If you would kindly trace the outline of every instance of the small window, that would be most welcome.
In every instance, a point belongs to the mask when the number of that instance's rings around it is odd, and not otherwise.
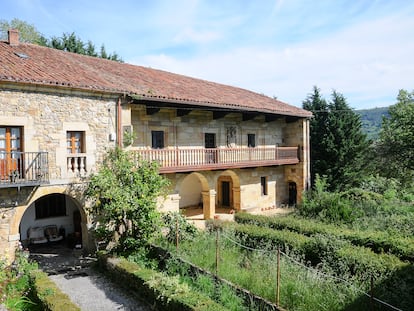
[[[39,199],[35,202],[35,215],[36,219],[48,218],[55,217],[66,216],[66,200],[64,194],[51,194],[43,197]]]
[[[84,132],[76,131],[68,131],[67,134],[67,152],[68,154],[81,153],[85,153]]]
[[[267,177],[261,177],[261,191],[262,195],[267,195],[268,193]]]
[[[255,136],[255,134],[247,134],[248,138],[247,136],[248,140],[248,147],[256,147]]]
[[[152,131],[152,148],[155,149],[160,149],[164,148],[164,131]]]

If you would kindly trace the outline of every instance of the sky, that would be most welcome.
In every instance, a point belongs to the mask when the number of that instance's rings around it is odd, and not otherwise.
[[[414,90],[414,1],[408,0],[178,0],[119,0],[115,1],[99,0],[0,0],[0,20],[10,20],[17,18],[31,24],[47,38],[73,32],[84,42],[90,40],[99,48],[103,43],[108,53],[116,52],[125,62],[167,71],[243,88],[272,97],[299,107],[317,85],[325,99],[329,100],[334,90],[344,95],[350,107],[357,109],[364,109],[389,106],[395,103],[399,89]]]

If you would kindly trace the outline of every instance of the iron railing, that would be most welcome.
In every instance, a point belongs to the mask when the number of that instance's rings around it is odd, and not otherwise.
[[[37,185],[44,184],[49,182],[49,175],[48,152],[8,152],[0,151],[0,187],[9,187],[31,185]]]

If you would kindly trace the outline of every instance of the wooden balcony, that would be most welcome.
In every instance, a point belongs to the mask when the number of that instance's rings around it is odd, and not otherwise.
[[[0,188],[27,186],[35,186],[49,183],[49,177],[48,152],[0,152]]]
[[[294,164],[299,163],[298,151],[298,147],[257,147],[253,148],[214,148],[210,149],[200,148],[153,149],[145,150],[136,150],[132,151],[136,159],[140,159],[148,161],[157,161],[160,165],[160,173],[166,173],[183,172],[209,170],[255,167]]]

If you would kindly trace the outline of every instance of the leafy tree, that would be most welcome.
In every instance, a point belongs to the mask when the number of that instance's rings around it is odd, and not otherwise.
[[[157,229],[160,217],[156,207],[157,198],[162,194],[162,190],[167,186],[167,181],[158,172],[158,167],[155,162],[151,163],[143,161],[134,162],[129,153],[117,148],[108,152],[98,173],[92,176],[86,193],[87,197],[94,200],[91,210],[93,217],[95,217],[96,231],[110,237],[122,251],[132,250],[146,243]]]
[[[383,121],[377,150],[379,157],[378,161],[379,165],[378,171],[383,176],[396,178],[405,184],[412,184],[414,181],[414,97],[414,91],[410,92],[404,90],[400,90],[397,99],[397,103],[389,108],[389,118],[384,118]]]
[[[20,37],[20,41],[26,43],[31,43],[49,47],[70,52],[117,61],[119,62],[123,62],[122,58],[115,52],[109,55],[102,44],[100,53],[96,52],[94,44],[90,41],[85,43],[80,38],[76,36],[74,32],[70,33],[63,33],[62,37],[58,37],[54,36],[49,39],[44,36],[32,25],[16,18],[9,22],[6,20],[0,20],[0,40],[6,40],[8,30],[12,28],[19,30]]]
[[[19,36],[20,42],[29,43],[33,43],[38,44],[41,40],[42,36],[40,33],[33,25],[21,20],[14,18],[9,22],[6,20],[0,20],[0,40],[6,40],[8,36],[8,29],[15,29],[19,30]]]
[[[318,173],[321,176],[326,176],[330,191],[351,187],[356,185],[363,174],[365,165],[364,154],[367,150],[368,144],[366,137],[362,132],[360,117],[348,105],[344,96],[336,91],[333,91],[330,102],[326,102],[322,97],[318,88],[315,86],[313,91],[303,103],[303,108],[313,112],[314,116],[310,122],[311,174],[312,182],[314,182]]]

